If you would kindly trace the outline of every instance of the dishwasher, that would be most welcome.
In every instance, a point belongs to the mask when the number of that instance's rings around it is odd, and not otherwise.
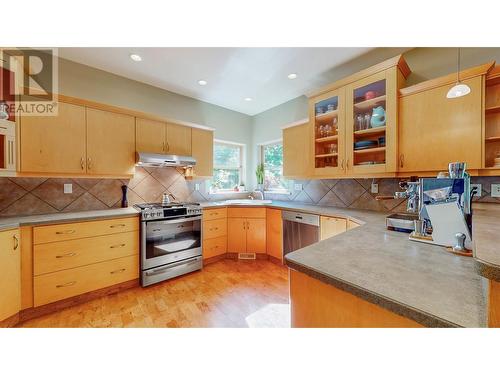
[[[299,249],[315,243],[319,241],[320,220],[318,215],[299,213],[301,212],[282,211],[283,229],[283,249],[284,255]]]

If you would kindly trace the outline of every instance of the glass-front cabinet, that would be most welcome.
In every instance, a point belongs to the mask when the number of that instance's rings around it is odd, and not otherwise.
[[[344,157],[345,153],[345,100],[344,89],[341,88],[316,97],[310,103],[310,112],[312,135],[311,134],[312,143],[314,170],[316,175],[336,175],[345,173],[345,161]]]

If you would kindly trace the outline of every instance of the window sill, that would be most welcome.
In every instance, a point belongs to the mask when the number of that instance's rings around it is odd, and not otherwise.
[[[264,194],[269,194],[286,195],[291,195],[291,192],[286,190],[266,190],[265,189]]]
[[[240,194],[248,194],[251,192],[247,191],[240,191],[226,190],[228,191],[223,191],[209,192],[209,195],[223,195]]]

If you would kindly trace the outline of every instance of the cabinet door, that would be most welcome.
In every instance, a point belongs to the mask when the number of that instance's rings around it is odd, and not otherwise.
[[[320,221],[320,239],[323,240],[334,236],[344,232],[347,230],[347,221],[346,219],[321,216]]]
[[[310,176],[310,143],[309,141],[311,133],[309,124],[305,124],[283,129],[283,175],[287,177],[302,178]]]
[[[247,252],[266,253],[266,219],[257,219],[247,218]]]
[[[0,321],[4,320],[19,312],[21,304],[21,272],[20,268],[21,258],[21,253],[19,245],[19,230],[9,230],[0,232],[0,284],[1,288],[0,297]]]
[[[247,251],[247,236],[246,223],[247,219],[241,218],[228,218],[227,245],[227,251],[233,253],[243,253]]]
[[[87,108],[87,170],[89,174],[102,175],[132,175],[134,172],[135,160],[135,119],[131,116],[93,109]]]
[[[446,98],[446,94],[452,85],[448,85],[405,96],[400,98],[399,156],[399,171],[406,172],[439,171],[448,171],[448,163],[456,161],[466,162],[468,170],[481,168],[482,126],[482,77],[475,77],[464,81],[471,89],[471,93],[463,97],[450,99]]]
[[[346,91],[346,163],[349,174],[392,172],[396,172],[397,102],[397,68],[377,73],[347,86]]]
[[[328,176],[332,176],[345,174],[345,89],[341,88],[324,94],[314,98],[310,102],[310,106],[309,110],[312,121],[311,132],[310,138],[312,142],[311,146],[313,151],[312,160],[315,175]]]
[[[162,153],[166,152],[166,123],[146,119],[136,118],[136,152],[157,153]]]
[[[196,159],[196,164],[194,168],[194,173],[195,177],[211,177],[213,174],[213,131],[209,131],[200,129],[192,128],[192,157]]]
[[[20,124],[20,172],[79,174],[85,173],[86,148],[85,137],[85,107],[59,102],[58,107],[58,116],[22,116]]]
[[[168,123],[167,126],[167,152],[170,154],[186,156],[191,156],[192,129],[191,127],[184,126],[176,124]]]
[[[283,256],[283,234],[282,221],[281,210],[277,209],[271,209],[267,208],[266,211],[266,234],[267,250],[267,254],[281,260]]]

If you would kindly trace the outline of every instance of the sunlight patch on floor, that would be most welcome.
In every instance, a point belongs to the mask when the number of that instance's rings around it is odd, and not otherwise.
[[[290,328],[290,304],[269,304],[251,314],[245,318],[249,328]]]

